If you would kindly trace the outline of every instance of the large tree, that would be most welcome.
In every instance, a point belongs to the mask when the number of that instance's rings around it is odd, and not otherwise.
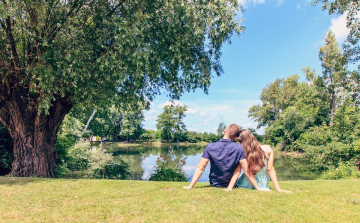
[[[57,131],[62,121],[71,108],[80,103],[96,105],[105,101],[116,101],[124,103],[140,100],[150,100],[161,91],[167,91],[171,98],[178,98],[183,92],[202,88],[206,93],[209,86],[212,72],[218,76],[223,72],[220,63],[221,47],[224,42],[228,41],[233,33],[241,34],[243,28],[236,19],[236,12],[240,9],[236,0],[223,1],[183,0],[151,0],[147,1],[133,0],[0,0],[0,120],[9,131],[14,141],[14,161],[12,165],[12,174],[16,176],[31,176],[54,177],[55,156],[53,148],[56,141]]]
[[[329,121],[330,119],[329,126],[333,125],[334,117],[335,110],[338,103],[341,92],[344,92],[344,87],[346,84],[348,78],[347,63],[347,58],[342,55],[339,48],[334,34],[330,30],[327,35],[325,39],[325,45],[319,49],[319,57],[323,68],[322,75],[317,76],[315,73],[308,68],[304,69],[308,80],[310,80],[313,85],[318,91],[320,96],[327,100],[329,105],[328,113]]]
[[[220,122],[220,123],[217,129],[217,136],[219,137],[223,137],[224,133],[224,131],[226,128],[227,127],[224,122]]]
[[[162,113],[160,114],[156,120],[157,122],[156,126],[159,131],[161,131],[161,135],[162,139],[166,139],[168,143],[170,139],[174,139],[178,140],[186,131],[186,126],[183,121],[183,118],[186,117],[185,113],[187,110],[187,106],[176,105],[170,104],[172,105],[167,105],[162,109],[164,109]]]
[[[360,0],[315,0],[312,4],[316,5],[319,2],[323,3],[322,10],[328,10],[329,14],[346,14],[347,22],[346,26],[350,31],[346,41],[343,46],[344,48],[344,55],[350,59],[350,62],[356,62],[360,60],[360,47],[359,43],[360,35],[360,15],[359,11],[360,7]]]
[[[295,97],[297,90],[299,75],[294,75],[284,79],[277,79],[272,83],[268,84],[264,89],[263,87],[260,97],[262,104],[255,105],[250,108],[248,116],[255,120],[258,124],[257,128],[264,126],[269,126],[275,121],[279,119],[281,112],[291,105],[295,104]]]
[[[315,5],[320,2],[323,3],[322,10],[328,10],[329,14],[345,14],[347,21],[346,26],[350,31],[348,35],[347,39],[343,44],[343,57],[348,59],[350,63],[356,64],[358,65],[357,70],[355,69],[352,71],[347,80],[348,81],[347,88],[358,106],[360,103],[360,63],[359,65],[360,57],[360,12],[360,0],[316,0],[313,4]]]

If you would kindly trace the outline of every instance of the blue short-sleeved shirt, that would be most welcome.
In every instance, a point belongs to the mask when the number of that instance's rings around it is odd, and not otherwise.
[[[227,187],[230,182],[234,172],[240,160],[245,159],[245,155],[244,150],[241,144],[235,143],[228,139],[220,139],[218,142],[210,143],[207,145],[202,156],[204,158],[210,160],[210,166],[211,164],[209,178],[211,186],[222,187]]]

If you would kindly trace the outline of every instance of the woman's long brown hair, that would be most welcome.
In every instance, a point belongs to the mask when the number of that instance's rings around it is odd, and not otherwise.
[[[251,131],[244,129],[243,128],[240,132],[238,139],[244,148],[245,153],[247,162],[248,162],[248,173],[254,175],[265,166],[264,158],[265,159],[267,159],[265,153],[261,148],[261,144],[257,141],[255,137],[251,132]]]

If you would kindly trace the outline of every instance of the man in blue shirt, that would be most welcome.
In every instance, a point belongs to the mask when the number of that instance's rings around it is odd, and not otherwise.
[[[209,143],[206,147],[202,156],[199,164],[196,169],[194,174],[190,185],[183,189],[189,189],[193,188],[196,183],[201,176],[205,169],[209,161],[211,165],[210,170],[209,178],[211,186],[226,188],[227,191],[231,191],[235,184],[237,179],[240,175],[241,167],[243,168],[244,172],[247,170],[247,163],[244,150],[241,144],[232,142],[234,140],[239,136],[240,130],[239,126],[235,124],[231,124],[228,128],[224,130],[224,137],[217,142],[213,143]],[[254,176],[249,176],[246,174],[249,177],[249,181],[253,184],[256,189],[258,189],[255,178]]]

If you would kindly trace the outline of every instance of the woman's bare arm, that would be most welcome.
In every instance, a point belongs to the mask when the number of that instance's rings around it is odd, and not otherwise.
[[[266,188],[259,188],[258,184],[257,183],[254,175],[250,174],[247,170],[248,164],[246,159],[242,159],[244,160],[240,160],[240,163],[241,167],[243,170],[246,176],[250,182],[256,190],[265,191],[270,191],[270,189]]]
[[[231,191],[235,185],[236,182],[239,177],[239,176],[241,172],[241,168],[240,163],[239,163],[234,171],[233,175],[229,184],[227,188],[223,189],[226,191]]]
[[[269,145],[262,145],[263,149],[265,147],[266,150],[269,156],[268,161],[267,167],[267,171],[270,177],[270,178],[274,185],[276,190],[281,191],[279,192],[284,192],[291,193],[290,191],[282,190],[279,185],[277,178],[276,172],[273,164],[274,162],[274,153],[272,149]]]

